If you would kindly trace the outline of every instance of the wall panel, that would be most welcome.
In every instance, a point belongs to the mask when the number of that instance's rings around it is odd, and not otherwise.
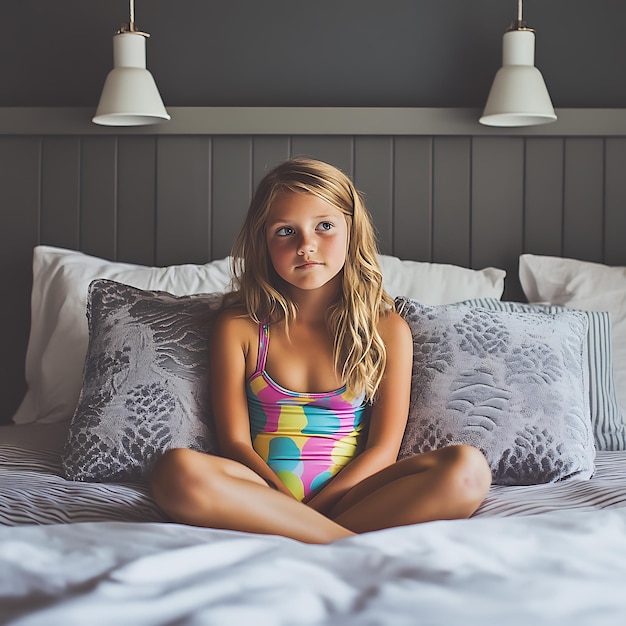
[[[188,262],[201,263],[210,258],[209,227],[209,153],[210,139],[205,137],[160,137],[157,142],[156,215],[156,265],[167,265],[181,262],[181,258],[186,258]]]
[[[613,265],[626,265],[626,139],[620,138],[608,138],[606,142],[604,181],[605,179],[605,220],[604,229],[605,247],[604,262]]]
[[[430,262],[432,255],[432,139],[424,137],[395,137],[393,148],[393,253],[398,257]]]
[[[41,143],[38,137],[0,137],[0,283],[6,296],[0,309],[0,399],[0,423],[7,420],[17,407],[25,392],[24,371],[24,361],[30,325],[30,305],[32,250],[39,240],[40,172]]]
[[[68,248],[80,249],[80,192],[81,176],[80,163],[81,141],[79,137],[44,137],[42,145],[41,198],[41,242],[49,245]]]
[[[602,262],[604,255],[604,159],[604,141],[599,138],[567,138],[565,142],[564,216],[563,255],[590,261]]]
[[[211,216],[212,258],[221,258],[228,255],[233,241],[245,216],[252,194],[253,174],[252,155],[252,137],[215,137],[213,141],[212,164],[212,185]]]
[[[117,246],[117,192],[117,142],[115,137],[86,137],[81,142],[80,225],[80,245],[82,250],[89,254],[112,259],[116,258]]]
[[[389,137],[366,137],[355,138],[354,175],[354,182],[358,189],[363,193],[366,205],[373,218],[378,236],[378,241],[381,252],[387,254],[393,254],[393,140]]]
[[[525,196],[524,251],[535,254],[557,256],[562,254],[563,240],[563,207],[564,169],[564,141],[559,138],[528,138],[526,142],[524,192]]]
[[[433,223],[431,236],[433,244],[432,261],[453,264],[470,267],[471,262],[470,240],[471,236],[471,138],[461,137],[435,137],[433,148]]]
[[[472,156],[472,182],[471,259],[471,267],[479,268],[491,265],[505,269],[509,277],[513,277],[506,286],[506,298],[511,299],[520,299],[522,295],[515,282],[519,255],[523,250],[523,206],[524,140],[520,138],[491,138],[482,137],[473,139]]]
[[[156,137],[118,137],[117,172],[117,259],[127,262],[148,265],[156,264]]]

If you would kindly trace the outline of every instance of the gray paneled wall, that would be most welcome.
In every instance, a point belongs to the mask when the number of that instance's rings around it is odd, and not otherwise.
[[[188,262],[199,263],[226,256],[246,210],[253,189],[268,168],[291,155],[306,154],[332,162],[350,174],[365,197],[377,227],[382,251],[408,259],[449,263],[477,268],[492,265],[508,270],[506,298],[522,299],[517,279],[517,258],[521,252],[566,256],[626,266],[626,248],[622,240],[626,225],[626,137],[427,136],[353,135],[72,135],[0,136],[0,253],[4,304],[0,309],[2,380],[0,394],[0,417],[7,421],[24,393],[23,362],[28,336],[32,246],[41,243],[75,249],[114,260],[159,265]]]

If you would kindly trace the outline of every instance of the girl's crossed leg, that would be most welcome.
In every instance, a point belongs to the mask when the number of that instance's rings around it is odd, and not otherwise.
[[[172,449],[163,454],[155,466],[151,479],[151,486],[156,501],[166,514],[177,522],[193,525],[284,536],[308,543],[328,543],[357,533],[433,520],[469,517],[481,503],[491,484],[491,473],[483,455],[471,446],[452,446],[399,461],[373,475],[351,489],[333,508],[327,517],[293,498],[272,489],[254,472],[238,462],[185,449]]]
[[[404,459],[368,477],[351,489],[331,510],[330,517],[341,525],[358,533],[390,527],[443,519],[468,518],[480,506],[491,485],[491,471],[483,454],[476,448],[465,445],[454,445]]]
[[[309,543],[326,543],[355,534],[292,497],[270,488],[267,482],[252,470],[239,462],[186,449],[178,448],[166,451],[156,463],[151,476],[152,493],[158,505],[173,521],[191,525],[256,533],[281,535]]]

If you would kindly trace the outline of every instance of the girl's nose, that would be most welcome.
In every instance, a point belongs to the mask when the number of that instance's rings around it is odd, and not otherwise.
[[[304,233],[301,238],[298,248],[298,255],[304,255],[315,251],[316,247],[315,241],[313,236],[306,233]]]

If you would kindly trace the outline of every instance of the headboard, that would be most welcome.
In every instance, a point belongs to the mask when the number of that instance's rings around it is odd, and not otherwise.
[[[481,268],[490,265],[507,269],[505,299],[524,299],[517,278],[517,259],[522,252],[570,257],[626,266],[626,110],[567,109],[556,111],[560,119],[552,125],[522,129],[492,129],[478,125],[479,111],[468,109],[288,108],[171,108],[172,121],[164,125],[127,129],[101,128],[89,123],[93,110],[78,108],[0,108],[0,270],[5,296],[0,312],[2,377],[0,381],[0,421],[8,422],[24,393],[23,368],[28,337],[32,247],[40,243],[79,250],[109,259],[151,265],[204,262],[226,256],[246,210],[253,189],[268,168],[290,156],[305,154],[334,163],[352,176],[375,220],[382,252],[404,258]]]

